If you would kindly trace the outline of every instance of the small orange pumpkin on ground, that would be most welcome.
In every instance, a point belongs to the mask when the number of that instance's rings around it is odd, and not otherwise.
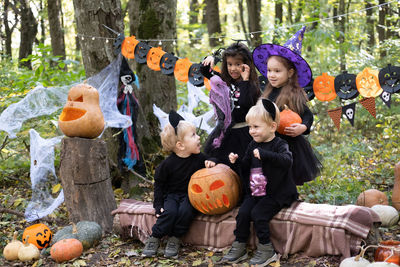
[[[44,224],[40,223],[39,224],[35,224],[28,227],[24,230],[22,238],[24,244],[25,243],[30,243],[34,245],[39,249],[42,249],[48,247],[51,241],[53,235],[52,232],[48,226]]]
[[[285,105],[284,108],[284,110],[280,112],[280,120],[279,125],[277,129],[278,133],[283,134],[286,127],[288,127],[295,123],[301,123],[302,121],[301,117],[295,112],[290,109]]]
[[[70,260],[74,258],[78,257],[82,254],[83,250],[83,246],[82,243],[77,239],[71,238],[69,239],[64,239],[57,242],[51,247],[50,254],[53,259],[58,263]]]
[[[356,204],[360,206],[370,207],[370,208],[375,205],[389,205],[388,200],[386,194],[376,189],[369,189],[360,193],[360,195],[358,196]]]
[[[188,193],[190,202],[196,209],[204,214],[211,215],[222,214],[234,208],[239,200],[240,194],[240,183],[238,175],[226,165],[222,164],[218,164],[212,168],[204,168],[199,170],[193,174],[190,180],[188,188]]]
[[[387,240],[385,241],[381,241],[379,244],[387,247],[378,247],[375,252],[374,256],[374,260],[377,262],[381,262],[386,261],[384,262],[394,263],[398,265],[400,264],[400,253],[398,250],[394,250],[392,256],[392,250],[388,247],[392,247],[398,249],[399,249],[400,245],[400,241],[392,240]]]

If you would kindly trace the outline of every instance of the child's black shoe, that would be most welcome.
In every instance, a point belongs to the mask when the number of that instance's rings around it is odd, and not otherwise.
[[[160,243],[160,239],[155,237],[150,236],[145,243],[145,246],[142,252],[142,256],[145,257],[152,257],[156,255]]]
[[[222,258],[222,262],[237,263],[244,260],[248,258],[246,247],[246,243],[242,243],[237,241],[234,241],[231,248],[227,254]]]
[[[253,256],[250,260],[249,264],[251,265],[255,265],[259,267],[265,266],[274,261],[278,261],[278,256],[275,252],[273,247],[271,243],[267,243],[269,244],[259,244],[257,245],[257,249]]]
[[[173,257],[173,258],[178,256],[179,249],[180,247],[180,239],[179,239],[175,237],[170,237],[167,242],[167,243],[164,254],[165,257]]]

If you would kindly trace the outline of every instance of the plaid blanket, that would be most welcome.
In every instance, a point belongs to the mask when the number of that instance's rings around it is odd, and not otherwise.
[[[282,210],[270,221],[271,240],[276,250],[284,256],[295,253],[302,252],[307,256],[338,255],[349,257],[357,252],[362,239],[366,239],[369,232],[374,223],[379,221],[379,217],[372,209],[353,205],[337,206],[322,204],[313,204],[302,202],[294,202],[291,207]],[[198,215],[193,222],[187,234],[183,237],[182,242],[216,251],[220,251],[230,247],[234,240],[233,232],[236,225],[235,218],[239,208],[236,208],[224,214],[211,216],[203,215]],[[155,213],[151,203],[130,199],[123,199],[116,210],[112,211],[112,215],[115,215],[114,222],[115,229],[125,238],[134,238],[144,242],[151,233],[151,229],[156,220]],[[254,248],[257,241],[254,231],[252,229],[249,241],[250,247]]]

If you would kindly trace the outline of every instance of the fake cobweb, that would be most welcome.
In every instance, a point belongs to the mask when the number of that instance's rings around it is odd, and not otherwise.
[[[63,136],[46,139],[42,138],[34,129],[30,129],[30,136],[31,161],[30,176],[32,187],[32,195],[31,200],[28,204],[25,214],[27,221],[34,221],[50,214],[64,201],[63,190],[55,197],[52,193],[52,188],[59,183],[54,166],[54,154],[55,146],[61,142]],[[66,86],[56,87],[45,87],[39,85],[30,91],[22,100],[7,107],[0,115],[0,131],[6,131],[10,138],[16,138],[24,122],[29,119],[45,115],[51,115],[57,112],[61,112],[61,108],[65,105],[69,89],[79,83],[74,83]],[[86,82],[99,90],[100,102],[100,106],[104,116],[106,127],[126,128],[132,125],[131,117],[121,114],[118,110],[116,102],[117,100],[120,69],[122,57],[121,54],[116,59],[100,72],[92,77],[88,78]],[[199,89],[188,82],[188,105],[183,105],[177,110],[183,117],[208,133],[212,130],[213,113],[212,109],[199,116],[195,116],[193,113],[199,102],[203,102],[209,105],[209,99],[203,91],[204,87]],[[155,105],[153,106],[154,114],[159,118],[161,129],[168,121],[168,115]]]

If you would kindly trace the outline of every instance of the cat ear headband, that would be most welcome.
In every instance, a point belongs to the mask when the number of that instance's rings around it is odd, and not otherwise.
[[[177,127],[180,121],[185,119],[175,111],[173,110],[171,110],[169,114],[169,121],[170,123],[173,127],[175,131],[175,134],[177,134]]]
[[[262,103],[265,109],[271,116],[274,121],[275,121],[276,115],[276,110],[275,106],[273,102],[267,99],[262,99]]]

